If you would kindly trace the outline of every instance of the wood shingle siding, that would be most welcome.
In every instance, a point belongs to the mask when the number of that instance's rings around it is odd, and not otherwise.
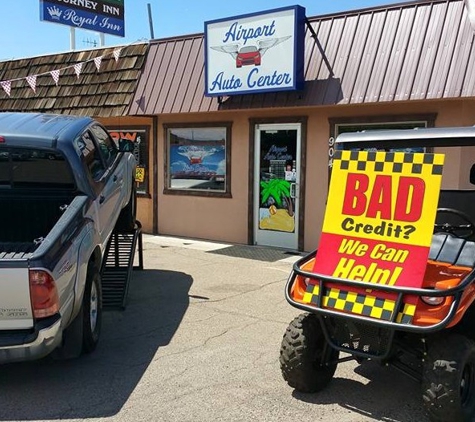
[[[0,81],[11,81],[11,94],[10,98],[0,87],[0,111],[34,111],[65,114],[86,115],[102,117],[124,116],[135,92],[145,60],[149,44],[142,43],[119,47],[114,47],[36,57],[0,62]],[[24,78],[32,75],[37,75],[36,86],[36,94]],[[61,69],[58,87],[49,72]],[[73,67],[77,63],[84,63],[79,77],[77,77]],[[101,55],[102,59],[99,72],[93,60]],[[119,57],[117,61],[112,53],[117,49],[121,49]]]

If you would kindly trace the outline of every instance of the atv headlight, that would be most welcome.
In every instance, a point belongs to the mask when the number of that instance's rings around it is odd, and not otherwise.
[[[432,306],[438,306],[442,304],[444,302],[445,298],[444,296],[421,296],[421,300],[426,304]]]

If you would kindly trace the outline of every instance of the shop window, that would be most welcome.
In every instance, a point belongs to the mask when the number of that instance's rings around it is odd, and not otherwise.
[[[148,129],[142,127],[138,128],[134,127],[123,127],[119,129],[113,128],[108,128],[109,133],[114,141],[119,145],[122,139],[123,140],[133,141],[135,146],[133,152],[136,158],[137,166],[135,180],[137,184],[137,194],[149,196],[149,171],[148,148],[149,142]]]
[[[169,125],[165,127],[166,137],[166,158],[165,192],[173,194],[187,194],[207,196],[230,196],[230,160],[231,124],[228,124],[181,126]]]
[[[435,123],[436,114],[428,115],[406,116],[377,116],[369,118],[330,119],[329,159],[329,169],[331,170],[335,145],[334,141],[338,135],[343,133],[376,130],[407,129],[433,127]],[[387,149],[387,151],[430,152],[428,148],[416,147],[409,150],[406,148],[398,148],[396,144],[393,148]]]

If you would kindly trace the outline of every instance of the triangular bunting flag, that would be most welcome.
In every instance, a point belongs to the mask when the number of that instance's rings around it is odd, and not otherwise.
[[[50,72],[50,73],[52,77],[55,82],[56,85],[58,85],[59,78],[60,74],[60,70],[54,70]]]
[[[12,95],[11,94],[11,81],[1,81],[0,83],[2,87],[8,96]]]
[[[98,71],[100,70],[100,68],[102,60],[102,56],[101,56],[94,58],[94,62]]]
[[[113,51],[113,55],[115,59],[116,63],[117,62],[120,56],[122,49],[123,48],[118,48]]]
[[[27,76],[26,79],[28,83],[32,90],[36,93],[36,80],[37,76],[35,75],[30,75],[32,76]]]
[[[74,69],[77,76],[78,79],[81,73],[82,69],[82,67],[83,63],[81,62],[82,63],[78,63],[74,65]]]
[[[141,96],[141,98],[137,100],[136,99],[136,103],[141,111],[145,111],[145,97],[143,96]]]

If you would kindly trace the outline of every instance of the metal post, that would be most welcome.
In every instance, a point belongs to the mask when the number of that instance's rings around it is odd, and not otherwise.
[[[151,4],[149,3],[147,4],[148,10],[149,21],[150,31],[151,39],[154,39],[154,34],[153,23],[151,9]]]
[[[100,47],[104,47],[105,43],[105,34],[103,33],[101,33],[99,34],[100,38]]]
[[[74,51],[76,49],[75,36],[75,29],[74,27],[70,27],[70,49]]]

